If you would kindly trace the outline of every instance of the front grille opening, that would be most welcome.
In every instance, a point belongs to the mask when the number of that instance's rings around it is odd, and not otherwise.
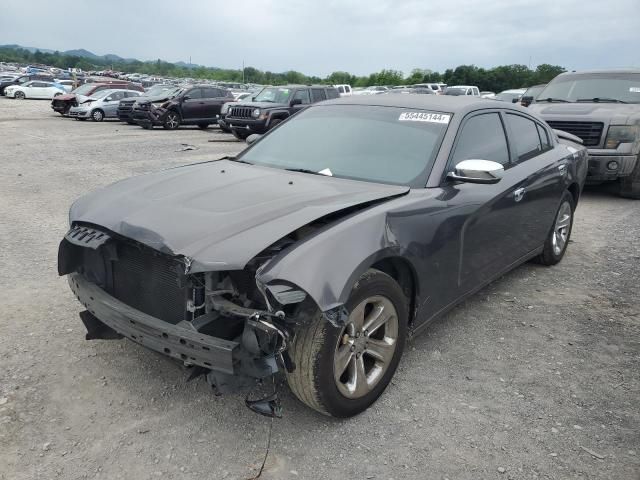
[[[553,129],[561,130],[576,136],[583,140],[584,146],[599,146],[604,126],[603,122],[587,122],[553,121],[546,121]]]
[[[117,260],[112,261],[112,286],[109,293],[119,300],[128,305],[147,314],[173,324],[185,320],[187,288],[181,286],[180,271],[182,265],[175,259],[149,250],[125,243],[117,243]]]

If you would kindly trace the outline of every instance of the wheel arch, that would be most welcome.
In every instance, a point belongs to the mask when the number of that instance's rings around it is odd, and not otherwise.
[[[580,196],[580,188],[577,182],[572,182],[567,188],[567,189],[571,194],[573,198],[574,202],[574,208],[577,207]]]
[[[416,308],[417,304],[418,278],[413,265],[406,259],[400,256],[395,255],[382,258],[374,263],[369,267],[383,272],[390,276],[399,284],[407,299],[407,310],[409,315],[408,322],[411,326],[415,319]]]

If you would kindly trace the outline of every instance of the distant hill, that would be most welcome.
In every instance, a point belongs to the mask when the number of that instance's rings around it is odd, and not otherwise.
[[[60,51],[61,54],[86,58],[90,60],[101,60],[109,62],[123,62],[128,63],[138,61],[138,60],[130,58],[124,58],[114,54],[98,55],[85,49],[71,49],[73,50]],[[0,45],[0,48],[22,49],[30,51],[32,53],[39,51],[45,53],[55,53],[55,50],[32,47],[27,47],[15,44],[9,45]]]

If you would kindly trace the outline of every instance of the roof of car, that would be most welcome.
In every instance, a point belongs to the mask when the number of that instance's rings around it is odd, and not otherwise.
[[[619,69],[599,69],[580,71],[574,71],[564,72],[559,75],[578,74],[595,74],[618,73],[629,73],[640,74],[640,69],[636,68],[621,68]]]
[[[454,113],[458,112],[462,113],[482,108],[505,108],[522,111],[527,111],[517,105],[478,97],[466,96],[417,95],[373,95],[369,96],[354,96],[324,101],[319,105],[361,105],[395,107],[411,109],[411,108],[443,112]]]

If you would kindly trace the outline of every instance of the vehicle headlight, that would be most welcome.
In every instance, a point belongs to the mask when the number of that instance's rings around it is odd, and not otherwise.
[[[254,118],[258,118],[260,116],[260,112],[261,113],[259,108],[257,108],[252,111],[252,117]]]
[[[152,105],[156,108],[165,108],[168,102],[158,102],[156,103],[152,103]]]
[[[615,149],[622,143],[633,143],[640,137],[639,133],[640,127],[636,126],[623,126],[613,125],[609,127],[604,148],[611,149]]]
[[[227,114],[230,106],[228,103],[226,103],[222,105],[221,110],[221,115],[223,115]]]

